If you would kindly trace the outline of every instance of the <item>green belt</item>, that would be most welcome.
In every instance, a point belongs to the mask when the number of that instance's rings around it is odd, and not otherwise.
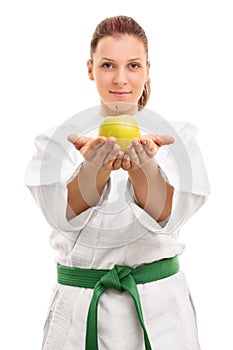
[[[86,344],[86,350],[98,350],[98,339],[97,310],[99,299],[103,292],[108,288],[113,288],[120,292],[126,291],[130,294],[134,301],[139,320],[144,333],[145,346],[146,350],[152,350],[148,335],[145,327],[138,290],[136,284],[143,284],[169,277],[179,271],[179,265],[178,256],[176,256],[171,258],[165,259],[133,268],[125,266],[115,265],[113,269],[109,270],[99,270],[71,267],[57,264],[58,278],[58,283],[66,285],[88,288],[94,289],[92,299],[89,308],[87,319]]]

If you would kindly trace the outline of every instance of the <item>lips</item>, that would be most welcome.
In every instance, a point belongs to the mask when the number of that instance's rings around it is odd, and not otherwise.
[[[114,96],[118,98],[122,98],[126,97],[132,93],[129,91],[110,91],[110,93]]]

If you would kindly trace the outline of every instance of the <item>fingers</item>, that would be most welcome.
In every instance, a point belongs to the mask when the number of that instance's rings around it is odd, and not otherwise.
[[[88,151],[91,150],[95,149],[96,150],[102,146],[106,140],[107,139],[103,136],[99,136],[99,137],[92,139],[94,138],[90,138],[90,139],[88,143]]]
[[[139,159],[139,153],[144,150],[143,149],[141,150],[139,149],[140,145],[140,143],[138,139],[136,139],[132,141],[132,145],[129,147],[128,148],[126,153],[129,157],[131,162],[134,167],[139,164],[140,160]]]
[[[69,134],[67,138],[68,140],[69,141],[74,144],[77,140],[79,137],[78,135],[74,134],[70,134],[70,136]]]
[[[158,149],[158,148],[150,138],[145,138],[143,139],[135,139],[132,141],[132,145],[135,151],[136,155],[138,159],[138,163],[142,165],[149,161],[152,157],[154,157]]]
[[[147,153],[144,145],[142,145],[139,139],[133,139],[132,141],[132,145],[128,147],[127,151],[124,156],[122,160],[122,168],[125,170],[130,170],[137,169],[147,162],[150,158]],[[150,145],[151,149],[152,147],[156,148],[152,140],[150,140],[151,144]],[[149,144],[147,139],[146,144]],[[148,149],[149,151],[149,146]]]
[[[157,136],[152,134],[148,134],[141,138],[142,140],[145,136],[145,138],[149,138],[152,139],[155,144],[160,147],[164,145],[168,145],[174,143],[175,141],[173,137],[169,135],[163,135]]]
[[[113,160],[111,165],[113,170],[117,170],[121,168],[122,166],[122,162],[124,155],[125,154],[121,151],[119,151],[115,159]]]
[[[119,145],[115,144],[116,143],[112,144],[110,142],[110,148],[107,141],[106,143],[106,146],[102,147],[106,149],[106,155],[103,162],[103,168],[106,170],[113,170],[113,164],[116,161],[114,170],[115,169],[119,169],[119,163],[121,163],[121,158],[119,153],[120,149]]]
[[[90,153],[90,151],[101,146],[101,142],[102,143],[107,139],[104,137],[98,137],[94,139],[94,138],[83,136],[79,136],[75,134],[72,134],[67,137],[67,138],[84,157],[86,157],[87,153]]]
[[[120,149],[119,145],[116,144],[116,140],[113,136],[108,139],[104,136],[100,136],[96,138],[92,138],[84,136],[79,136],[75,134],[70,134],[67,138],[84,156],[86,161],[87,161],[98,167],[103,167],[112,170],[113,163],[116,159]],[[118,170],[120,167],[122,157],[120,153],[118,159],[114,166]]]
[[[159,147],[155,145],[151,138],[145,137],[140,139],[136,139],[136,138],[132,140],[132,146],[128,147],[127,151],[122,160],[122,168],[125,170],[130,170],[137,169],[141,167],[143,167],[153,158],[156,153]]]
[[[100,136],[96,138],[93,138],[85,136],[79,136],[75,134],[71,134],[66,138],[78,149],[79,149],[88,143],[90,143],[90,146],[93,147],[101,142],[106,140],[107,139],[103,136]]]
[[[163,145],[167,145],[172,144],[176,141],[175,140],[172,136],[168,135],[160,135],[158,138],[158,136],[156,137],[158,141],[159,140],[162,144]]]
[[[154,157],[157,152],[159,148],[159,146],[150,138],[141,138],[140,141],[141,148],[140,149],[142,157],[141,156],[142,160],[145,159],[145,154],[142,153],[142,148],[148,157]]]
[[[116,140],[114,137],[110,137],[110,138],[104,141],[99,144],[97,144],[86,153],[85,159],[93,164],[99,168],[102,167],[106,170],[114,170],[113,168],[113,164],[116,160],[115,168],[118,169],[120,168],[120,158],[116,161],[118,155],[120,151],[120,146],[116,144]],[[94,144],[92,141],[92,145]]]
[[[110,152],[111,154],[111,152],[115,153],[113,150],[115,146],[118,147],[116,154],[119,150],[119,146],[116,145],[116,140],[114,137],[110,137],[107,141],[105,137],[105,141],[101,143],[94,146],[92,150],[96,153],[95,154],[96,158],[101,160],[104,164],[104,162],[109,160],[113,158],[107,158]]]
[[[76,149],[80,150],[81,148],[93,139],[94,138],[83,136],[79,136],[75,134],[71,134],[67,136],[68,141],[70,141],[76,148]]]
[[[91,141],[87,142],[80,151],[84,155],[85,159],[90,160],[95,156],[98,151],[104,144],[106,140],[106,138],[101,136],[94,139],[91,139]],[[82,152],[83,148],[85,149],[85,152]]]
[[[126,170],[128,170],[126,171],[131,170],[132,166],[132,164],[130,160],[130,158],[128,154],[124,154],[123,158],[122,159],[121,165],[122,169]]]

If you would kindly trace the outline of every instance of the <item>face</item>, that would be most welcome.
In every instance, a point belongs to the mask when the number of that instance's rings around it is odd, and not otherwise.
[[[88,74],[90,79],[95,81],[100,98],[102,104],[113,104],[118,102],[137,105],[137,103],[142,94],[145,82],[148,80],[149,70],[149,64],[147,61],[147,55],[143,43],[135,36],[125,34],[117,37],[108,36],[99,40],[95,53],[93,55],[93,62],[88,61]]]

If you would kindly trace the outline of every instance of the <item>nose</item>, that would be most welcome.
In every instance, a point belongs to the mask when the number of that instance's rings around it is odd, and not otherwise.
[[[113,79],[113,83],[116,85],[123,86],[126,84],[127,84],[127,79],[126,74],[124,70],[125,69],[118,69],[116,72],[116,73]]]

